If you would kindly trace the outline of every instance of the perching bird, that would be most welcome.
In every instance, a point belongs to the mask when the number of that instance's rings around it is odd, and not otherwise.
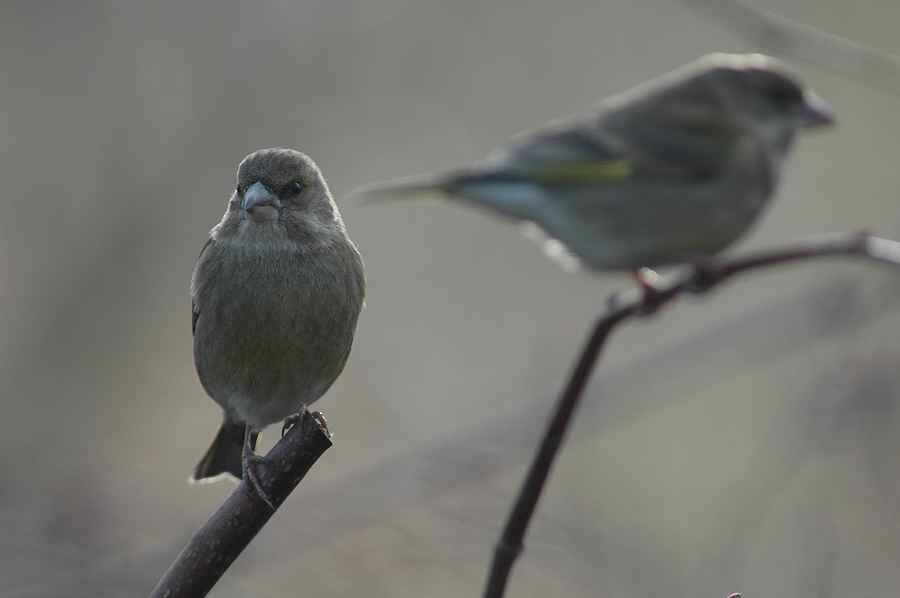
[[[348,234],[322,174],[310,157],[291,149],[263,149],[248,155],[238,166],[236,188],[229,199],[223,219],[212,229],[194,268],[191,284],[195,365],[204,390],[224,409],[224,420],[216,438],[193,472],[192,480],[198,481],[224,474],[247,478],[264,502],[272,506],[253,471],[256,434],[265,426],[286,419],[322,396],[343,370],[349,354],[365,292],[363,262]]]
[[[782,65],[767,56],[713,54],[602,103],[597,112],[547,126],[522,136],[484,163],[446,173],[384,183],[361,191],[375,198],[439,193],[515,220],[533,223],[551,240],[547,247],[560,258],[571,258],[593,270],[634,270],[700,259],[721,251],[742,236],[757,219],[776,188],[785,159],[799,130],[833,123],[831,109]]]

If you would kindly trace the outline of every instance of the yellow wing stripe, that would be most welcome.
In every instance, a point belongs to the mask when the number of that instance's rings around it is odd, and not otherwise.
[[[609,182],[625,179],[633,175],[633,168],[627,160],[615,160],[613,161],[600,161],[566,162],[551,166],[536,169],[532,174],[539,182],[551,184],[583,184]]]

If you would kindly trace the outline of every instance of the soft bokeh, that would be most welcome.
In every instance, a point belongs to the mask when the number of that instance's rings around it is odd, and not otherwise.
[[[317,408],[326,412],[337,442],[216,588],[214,596],[478,596],[497,534],[558,388],[606,294],[629,283],[624,276],[574,276],[561,271],[512,226],[442,202],[362,206],[347,196],[362,183],[462,164],[480,157],[521,129],[592,106],[595,101],[712,51],[760,50],[673,0],[603,1],[342,0],[233,2],[53,2],[0,4],[0,202],[0,369],[5,423],[0,442],[0,594],[5,598],[143,596],[231,485],[188,486],[184,480],[219,426],[219,411],[197,382],[191,359],[189,274],[208,230],[222,214],[237,162],[253,148],[278,145],[300,148],[319,161],[369,268],[369,297],[348,369]],[[683,301],[667,314],[615,334],[557,467],[512,580],[510,596],[721,596],[739,589],[749,596],[886,596],[900,586],[900,314],[898,273],[858,264],[834,262],[751,276],[701,301]],[[802,140],[776,203],[742,248],[763,246],[821,232],[871,227],[887,236],[899,237],[900,99],[833,73],[795,64],[836,110],[840,128]],[[768,0],[760,5],[887,51],[899,52],[900,4],[880,1]]]

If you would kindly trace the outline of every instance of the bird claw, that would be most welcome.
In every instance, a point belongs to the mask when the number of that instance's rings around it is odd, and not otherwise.
[[[258,475],[257,468],[269,464],[264,458],[259,456],[254,453],[253,445],[255,444],[256,435],[248,425],[245,430],[244,443],[242,454],[242,478],[250,485],[257,496],[274,512],[276,510],[274,503],[262,486]]]
[[[305,405],[301,404],[300,409],[296,412],[286,417],[283,422],[281,437],[284,437],[287,432],[296,425],[301,422],[306,415],[310,415]]]
[[[327,421],[323,413],[319,412],[312,412],[311,415],[316,423],[324,432],[330,439],[332,436],[328,428]]]
[[[290,415],[284,419],[282,428],[281,437],[284,437],[286,433],[301,421],[304,415],[304,411],[302,409],[300,412],[296,413]]]
[[[274,512],[276,508],[271,498],[263,488],[257,472],[257,467],[264,466],[268,463],[263,457],[253,455],[244,459],[242,465],[243,473],[243,477],[245,481],[249,482],[257,496]]]
[[[650,315],[656,312],[660,305],[661,301],[661,295],[655,284],[659,279],[659,275],[651,269],[647,268],[641,268],[632,272],[632,277],[637,284],[641,292],[640,315]]]

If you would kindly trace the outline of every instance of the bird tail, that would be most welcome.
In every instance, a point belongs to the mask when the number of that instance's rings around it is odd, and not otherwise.
[[[354,194],[359,196],[367,203],[380,203],[386,201],[408,199],[419,199],[432,196],[441,195],[448,192],[453,178],[445,175],[421,175],[369,185],[359,189]]]
[[[230,475],[238,480],[242,479],[242,451],[246,424],[235,421],[226,416],[216,436],[208,450],[195,468],[189,481],[193,483],[207,481],[211,482],[223,474]]]

